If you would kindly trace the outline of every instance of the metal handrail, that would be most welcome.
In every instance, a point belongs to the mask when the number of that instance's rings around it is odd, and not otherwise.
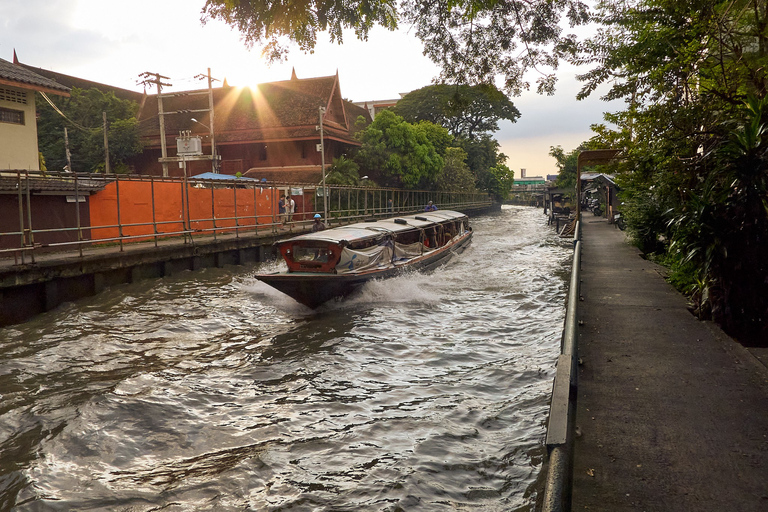
[[[0,255],[10,254],[21,255],[23,265],[26,253],[34,260],[34,254],[41,249],[78,250],[82,258],[82,247],[118,242],[122,251],[124,242],[153,241],[157,245],[158,240],[184,236],[185,243],[193,241],[194,236],[206,236],[233,233],[238,237],[244,232],[277,233],[283,221],[279,217],[276,198],[282,189],[302,188],[305,192],[321,189],[317,184],[244,181],[234,177],[230,180],[128,175],[115,175],[16,171],[11,174],[4,172],[0,174],[14,178],[18,192],[0,195],[0,200],[17,197],[19,216],[16,229],[0,233],[0,242],[14,236],[19,242],[0,249]],[[330,206],[328,222],[342,224],[370,217],[414,213],[418,213],[429,200],[435,201],[443,209],[481,208],[493,204],[485,193],[446,192],[355,186],[326,185]],[[77,212],[75,224],[54,228],[33,228],[42,214],[32,211],[32,189],[41,187],[66,194],[70,192],[75,194],[74,206]],[[111,183],[115,183],[117,203],[116,207],[117,223],[102,224],[81,223],[79,212],[83,204],[78,198],[99,186],[107,186]],[[144,222],[123,222],[129,207],[121,204],[120,183],[138,181],[149,182],[151,189],[151,220]],[[155,196],[157,183],[177,183],[182,195],[178,217],[171,219],[159,217]],[[210,214],[200,218],[191,217],[188,190],[202,186],[211,189]],[[234,201],[226,207],[235,209],[234,215],[218,216],[215,188],[232,188]],[[268,190],[272,193],[269,213],[257,213],[257,189]],[[78,232],[76,240],[41,243],[42,234]],[[319,209],[294,212],[299,218],[291,222],[290,226],[303,226]],[[242,203],[236,191],[243,189],[254,189],[252,202]],[[99,230],[117,230],[118,236],[97,236]],[[237,207],[241,206],[252,213],[240,215]],[[175,224],[182,229],[161,230]],[[145,233],[135,233],[143,228],[147,228]],[[393,199],[392,209],[386,201]]]
[[[546,441],[548,456],[548,462],[542,512],[565,512],[570,510],[572,487],[573,427],[577,387],[578,353],[578,307],[580,296],[581,223],[577,221],[574,237],[574,251],[567,307],[561,346],[561,353],[559,357],[553,387]]]

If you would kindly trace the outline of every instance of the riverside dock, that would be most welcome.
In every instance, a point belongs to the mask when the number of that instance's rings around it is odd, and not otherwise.
[[[699,321],[687,310],[686,299],[664,280],[662,268],[642,258],[638,250],[626,243],[624,234],[604,219],[586,219],[582,224],[581,282],[578,310],[578,378],[573,435],[573,461],[571,511],[768,511],[768,369],[765,365],[768,348],[746,348],[726,335],[715,324]]]

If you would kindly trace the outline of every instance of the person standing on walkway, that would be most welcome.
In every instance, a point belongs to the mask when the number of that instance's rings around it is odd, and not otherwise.
[[[278,211],[282,224],[286,224],[286,205],[285,196],[281,194],[278,204]]]
[[[288,222],[292,222],[292,218],[294,213],[295,213],[295,202],[289,194],[286,199],[286,210]]]

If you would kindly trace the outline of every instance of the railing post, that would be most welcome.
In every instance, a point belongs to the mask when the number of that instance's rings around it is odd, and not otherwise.
[[[23,200],[21,180],[21,172],[19,169],[17,172],[17,184],[19,219],[20,244],[21,254],[21,263],[24,264],[25,262],[25,241],[24,218]],[[16,257],[17,257],[15,252],[15,262],[17,262]]]
[[[214,241],[218,240],[217,239],[217,230],[215,212],[215,201],[214,190],[215,188],[213,182],[211,182],[211,212],[213,228],[213,233]]]
[[[258,212],[257,203],[256,186],[254,183],[253,188],[253,200],[254,222],[254,233],[258,235]]]
[[[233,198],[234,208],[235,226],[235,230],[236,238],[239,238],[239,213],[237,207],[237,187],[235,184],[233,187],[233,192],[234,200]]]
[[[154,234],[154,244],[156,248],[158,245],[158,230],[156,218],[155,198],[154,193],[154,176],[150,177],[151,200],[152,218]]]
[[[123,244],[123,233],[121,219],[120,196],[119,179],[119,175],[115,174],[116,191],[117,205],[117,220],[118,226],[119,242],[120,252],[123,252],[124,249]]]
[[[25,173],[27,208],[27,216],[28,222],[27,222],[29,234],[29,245],[31,246],[31,250],[30,257],[33,264],[35,263],[34,240],[34,233],[32,223],[31,200],[31,193],[29,179],[29,172],[27,169]]]
[[[79,186],[78,173],[76,172],[74,173],[75,195],[76,223],[77,227],[78,250],[80,259],[83,257],[82,240],[81,220],[80,216],[79,193]]]

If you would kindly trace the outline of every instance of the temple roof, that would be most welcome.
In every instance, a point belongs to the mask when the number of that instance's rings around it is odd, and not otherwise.
[[[260,84],[255,87],[222,87],[213,89],[214,113],[214,129],[218,143],[239,141],[258,140],[308,139],[317,138],[316,127],[319,123],[320,107],[326,108],[322,121],[327,136],[354,142],[352,135],[356,130],[355,121],[360,114],[370,121],[368,112],[342,99],[339,88],[338,75],[318,78],[298,79],[294,74],[290,80]],[[173,136],[187,129],[194,134],[206,135],[211,125],[207,89],[162,94],[164,116],[167,136]],[[151,140],[159,140],[158,95],[148,95],[139,115],[142,135]]]

